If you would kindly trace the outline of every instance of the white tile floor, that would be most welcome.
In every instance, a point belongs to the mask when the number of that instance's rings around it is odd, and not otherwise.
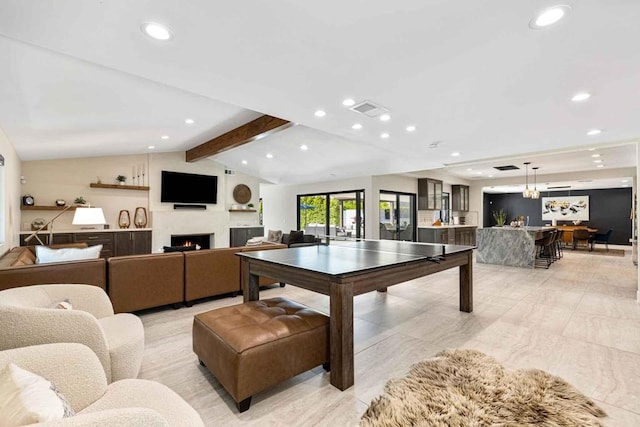
[[[341,393],[329,384],[329,376],[319,367],[254,396],[250,411],[239,414],[229,396],[205,368],[200,367],[191,348],[191,326],[194,314],[222,306],[241,303],[241,297],[217,299],[178,310],[164,309],[141,314],[146,334],[146,350],[140,377],[160,381],[182,395],[201,415],[206,425],[335,426],[355,425],[371,400],[381,393],[387,379],[405,375],[411,365],[445,348],[474,348],[494,356],[510,369],[538,367],[562,377],[599,402],[609,415],[603,422],[609,426],[640,426],[640,304],[636,303],[637,271],[631,260],[629,251],[622,257],[565,251],[565,257],[550,268],[531,270],[482,264],[474,264],[474,312],[469,314],[458,311],[458,271],[448,271],[391,287],[387,293],[369,293],[355,298],[355,386]],[[261,291],[261,298],[284,296],[328,313],[328,297],[286,285]]]

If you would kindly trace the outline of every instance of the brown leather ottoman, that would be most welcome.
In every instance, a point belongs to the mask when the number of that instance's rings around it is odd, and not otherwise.
[[[272,298],[217,309],[195,315],[193,327],[193,349],[202,364],[206,366],[232,396],[239,411],[243,412],[249,409],[252,395],[280,382],[322,364],[325,369],[329,371],[329,318],[321,313],[295,302],[282,298]]]

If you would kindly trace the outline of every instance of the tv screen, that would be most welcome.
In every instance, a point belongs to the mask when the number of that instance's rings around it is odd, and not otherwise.
[[[217,204],[217,176],[202,175],[168,171],[162,171],[161,180],[161,202],[197,203],[212,204]]]

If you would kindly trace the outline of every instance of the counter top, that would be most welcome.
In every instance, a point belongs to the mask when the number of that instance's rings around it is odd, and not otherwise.
[[[504,226],[500,227],[495,226],[493,227],[486,227],[482,229],[486,229],[505,230],[526,231],[533,232],[548,230],[556,228],[554,227],[537,226],[521,227]]]
[[[53,234],[70,233],[92,233],[109,232],[138,231],[152,231],[152,228],[130,228],[126,229],[116,228],[105,229],[101,228],[100,229],[96,228],[97,229],[70,229],[62,230],[54,229]],[[48,230],[43,230],[39,232],[39,235],[46,235],[51,232]],[[22,234],[31,235],[34,231],[20,231],[21,236]]]
[[[439,226],[429,225],[418,225],[417,228],[437,229],[448,228],[477,228],[477,226],[475,225],[443,225]]]

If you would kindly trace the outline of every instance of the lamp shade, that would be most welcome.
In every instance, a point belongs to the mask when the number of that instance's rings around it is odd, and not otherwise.
[[[106,224],[105,217],[102,208],[90,208],[80,207],[75,210],[75,213],[72,222],[73,225],[101,225]]]

